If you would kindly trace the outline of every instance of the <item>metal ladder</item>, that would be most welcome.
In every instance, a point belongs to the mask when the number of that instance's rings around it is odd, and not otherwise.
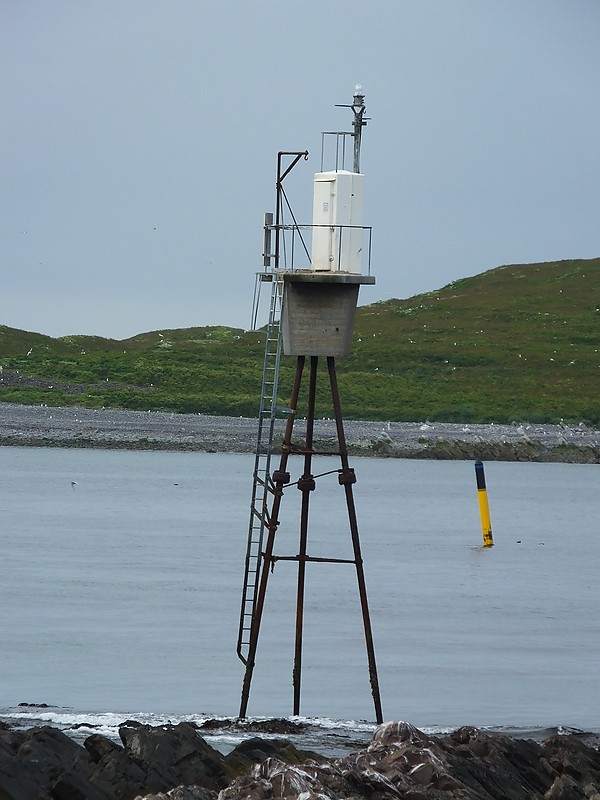
[[[249,525],[237,649],[238,658],[246,665],[253,617],[259,583],[264,533],[268,525],[268,494],[275,488],[270,473],[270,465],[275,422],[278,411],[290,411],[277,407],[277,397],[282,346],[281,315],[283,305],[284,283],[282,272],[271,271],[258,274],[258,281],[272,281],[269,315],[266,333],[258,427]]]

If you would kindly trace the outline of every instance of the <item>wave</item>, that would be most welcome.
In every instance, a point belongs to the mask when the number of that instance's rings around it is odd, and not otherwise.
[[[48,725],[58,728],[74,740],[83,743],[88,736],[98,733],[120,744],[119,727],[132,719],[144,725],[159,726],[186,722],[198,727],[204,739],[214,748],[225,755],[250,736],[259,736],[266,739],[285,738],[293,742],[299,749],[315,751],[330,757],[338,757],[363,748],[370,742],[377,725],[365,720],[345,720],[323,717],[292,716],[284,718],[252,717],[242,720],[230,717],[201,714],[172,715],[146,712],[81,711],[65,707],[22,705],[0,709],[0,721],[16,729],[25,729]],[[520,739],[531,739],[540,742],[554,735],[579,735],[597,742],[600,730],[588,731],[561,725],[554,726],[479,726],[486,732],[497,733]],[[432,735],[447,735],[460,726],[417,726],[425,733]]]

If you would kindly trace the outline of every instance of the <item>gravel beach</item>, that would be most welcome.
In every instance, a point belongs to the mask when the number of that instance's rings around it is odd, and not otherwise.
[[[103,448],[246,453],[256,451],[257,419],[157,412],[144,412],[109,409],[61,408],[0,403],[0,445],[8,446],[99,447]],[[600,431],[584,425],[534,425],[525,423],[477,425],[430,422],[399,423],[346,420],[344,424],[349,451],[352,455],[413,458],[510,460],[523,461],[551,461],[581,463],[600,463]],[[337,449],[334,420],[322,419],[315,423],[315,450],[323,452]],[[301,446],[305,428],[304,421],[299,418],[294,427],[294,441]],[[280,442],[285,420],[276,420],[276,442]]]

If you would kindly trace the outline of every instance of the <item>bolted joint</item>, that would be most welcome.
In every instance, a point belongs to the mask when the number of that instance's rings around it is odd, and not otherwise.
[[[314,491],[316,487],[316,482],[312,475],[304,476],[298,479],[297,485],[298,489],[302,491]]]
[[[275,483],[285,484],[289,483],[290,479],[290,473],[281,470],[277,470],[272,473],[272,478]]]
[[[340,486],[349,485],[356,483],[356,476],[353,468],[341,469],[338,475],[338,481]]]

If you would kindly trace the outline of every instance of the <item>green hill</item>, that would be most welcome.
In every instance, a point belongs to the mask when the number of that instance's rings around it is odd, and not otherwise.
[[[600,258],[499,267],[471,278],[458,280],[440,290],[403,300],[394,299],[358,308],[352,353],[337,363],[344,416],[363,419],[464,421],[468,422],[559,421],[600,423]],[[207,327],[149,332],[122,341],[86,336],[53,338],[0,326],[0,401],[55,405],[113,406],[134,409],[256,416],[262,371],[264,334],[223,327]],[[295,358],[283,358],[280,385],[281,403],[288,403]],[[318,413],[330,417],[331,410],[325,401]],[[324,388],[318,395],[324,402],[329,394]]]

